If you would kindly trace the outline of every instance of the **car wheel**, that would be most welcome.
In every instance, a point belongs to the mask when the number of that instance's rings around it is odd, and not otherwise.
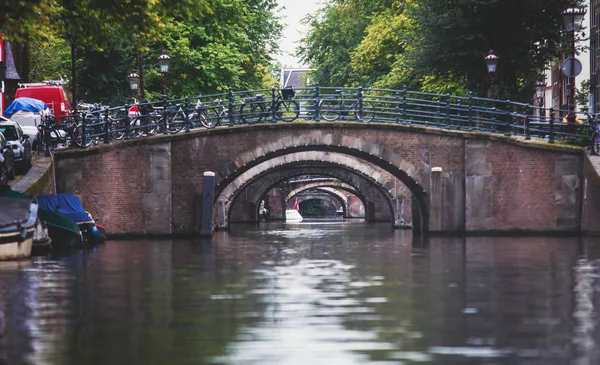
[[[6,170],[6,166],[3,164],[1,165],[0,166],[0,185],[6,185],[8,182],[8,175]]]
[[[12,169],[8,172],[8,180],[12,180],[15,179],[15,167],[13,163]]]

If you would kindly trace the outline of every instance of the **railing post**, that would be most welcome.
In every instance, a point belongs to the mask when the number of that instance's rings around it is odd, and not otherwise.
[[[131,138],[130,135],[130,126],[131,120],[130,122],[129,112],[130,106],[126,104],[125,107],[125,114],[124,118],[125,118],[124,122],[125,126],[125,140],[127,140]]]
[[[397,91],[395,93],[395,123],[398,124],[400,119],[400,93],[401,92]]]
[[[457,109],[456,120],[455,126],[457,130],[461,130],[462,116],[462,100],[460,99],[459,98],[456,102]]]
[[[99,118],[101,115],[104,122],[105,133],[104,138],[104,143],[107,144],[110,142],[110,125],[108,115],[108,109],[109,108],[105,107],[101,109],[103,112],[99,114]]]
[[[526,117],[525,120],[525,140],[529,140],[531,139],[530,132],[530,111],[533,112],[533,108],[532,106],[528,104],[526,107],[525,112]]]
[[[168,134],[167,127],[167,102],[166,95],[163,95],[163,109],[162,128],[162,133],[163,135],[167,135]]]
[[[548,143],[552,143],[551,144],[555,142],[554,133],[554,127],[555,115],[555,111],[554,107],[550,107],[550,116],[549,125],[550,129],[549,134],[549,138]]]
[[[185,128],[185,132],[189,132],[191,128],[190,129],[190,124],[191,122],[188,114],[190,109],[189,106],[189,97],[186,97],[184,103],[185,108],[184,109],[185,125],[184,123]],[[197,97],[200,98],[200,96]]]
[[[359,121],[361,121],[363,118],[363,90],[362,86],[359,86],[357,89],[357,96]]]
[[[404,124],[408,123],[407,118],[407,89],[406,85],[403,85],[402,92],[402,103],[403,107],[401,108],[403,109],[402,114],[402,120],[403,124]]]
[[[81,148],[86,148],[86,142],[85,144],[86,138],[86,127],[87,121],[86,123],[86,118],[82,118],[81,139]],[[76,114],[81,118],[80,112]]]
[[[473,130],[474,128],[472,118],[473,100],[473,96],[472,92],[469,91],[468,94],[468,115],[467,128],[464,129],[469,130]]]
[[[314,111],[313,120],[318,121],[320,120],[320,91],[319,84],[318,81],[315,85],[314,96]]]
[[[449,93],[447,93],[446,96],[446,118],[445,125],[446,123],[446,128],[449,128],[450,124],[450,114],[451,110],[450,105],[450,101],[451,97]]]
[[[493,107],[492,108],[492,124],[490,128],[490,129],[492,132],[496,132],[497,128],[496,128],[498,123],[497,118],[498,110],[495,106]]]
[[[234,118],[234,95],[231,87],[229,87],[228,90],[228,106],[229,122],[229,126],[233,126],[235,121]]]
[[[511,105],[509,100],[506,100],[506,110],[505,129],[504,134],[505,136],[509,136],[511,135],[511,131],[512,117],[513,113],[510,112]]]
[[[271,91],[271,112],[272,122],[275,123],[277,122],[276,107],[276,90],[274,86],[272,86]]]
[[[441,124],[440,120],[441,118],[441,102],[438,98],[437,103],[436,115],[436,119],[435,126],[439,128]]]

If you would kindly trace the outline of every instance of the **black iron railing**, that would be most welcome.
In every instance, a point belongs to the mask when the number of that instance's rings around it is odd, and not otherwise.
[[[590,116],[578,113],[576,123],[566,123],[567,110],[548,108],[505,100],[495,100],[471,96],[458,96],[411,91],[406,89],[398,90],[363,88],[324,87],[317,85],[298,89],[270,89],[239,91],[229,90],[225,93],[151,102],[143,102],[115,107],[101,107],[74,114],[70,124],[76,124],[78,129],[77,135],[71,138],[78,138],[77,146],[86,147],[95,143],[109,143],[115,140],[135,138],[160,134],[182,133],[199,128],[211,128],[244,124],[269,123],[289,123],[299,120],[315,122],[350,121],[365,123],[373,122],[432,127],[446,129],[520,136],[526,139],[537,138],[553,143],[558,140],[584,145],[588,142]]]

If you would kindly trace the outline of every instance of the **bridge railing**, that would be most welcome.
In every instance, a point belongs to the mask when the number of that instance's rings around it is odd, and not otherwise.
[[[350,121],[367,123],[372,122],[422,126],[446,129],[523,136],[527,139],[540,138],[552,143],[558,140],[586,144],[588,132],[588,116],[578,112],[576,123],[565,123],[569,110],[549,108],[503,100],[496,100],[476,97],[472,95],[462,96],[418,92],[405,89],[395,90],[358,87],[354,88],[326,87],[317,85],[293,90],[272,88],[256,90],[232,91],[216,94],[192,96],[180,99],[143,102],[89,111],[75,117],[81,120],[83,138],[88,144],[160,134],[174,134],[200,128],[211,128],[243,124],[293,122],[299,120],[313,122]]]

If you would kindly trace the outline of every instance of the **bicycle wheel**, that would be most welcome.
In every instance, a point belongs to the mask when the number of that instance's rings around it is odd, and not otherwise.
[[[180,110],[179,110],[173,115],[167,116],[167,130],[169,134],[175,134],[181,131],[184,127],[187,120],[187,118],[184,112]]]
[[[592,143],[592,154],[596,155],[600,155],[600,135],[597,133],[599,132],[594,132],[591,139]]]
[[[123,138],[125,134],[124,127],[122,127],[120,121],[118,121],[113,119],[109,122],[110,138],[110,139],[115,140],[119,140]]]
[[[263,102],[252,102],[244,104],[240,107],[240,117],[243,123],[253,124],[261,121],[264,115],[265,107]]]
[[[361,121],[371,122],[375,117],[375,108],[373,103],[369,101],[363,101],[362,104],[362,110],[363,111],[359,110],[358,104],[355,106],[354,111],[354,117],[355,115],[356,120]]]
[[[38,133],[36,139],[36,146],[38,155],[43,155],[47,156],[51,153],[50,152],[48,148],[48,144],[46,138],[45,133]]]
[[[92,143],[92,138],[86,136],[85,141],[84,143],[83,139],[83,135],[82,126],[83,125],[79,124],[73,128],[69,134],[74,144],[79,147],[89,147]]]
[[[210,129],[215,128],[219,123],[219,118],[218,114],[216,110],[211,108],[211,109],[204,110],[199,113],[201,125],[202,124],[205,128]]]
[[[297,102],[292,100],[279,100],[276,105],[276,114],[278,119],[287,122],[291,122],[298,118],[299,112],[299,106]]]
[[[341,114],[342,106],[340,102],[336,99],[332,98],[328,98],[323,100],[320,104],[320,114],[322,118],[328,121],[334,121],[340,118]]]
[[[132,138],[137,138],[141,136],[143,132],[142,127],[141,120],[142,119],[138,117],[134,117],[130,119],[129,123],[129,137]]]

